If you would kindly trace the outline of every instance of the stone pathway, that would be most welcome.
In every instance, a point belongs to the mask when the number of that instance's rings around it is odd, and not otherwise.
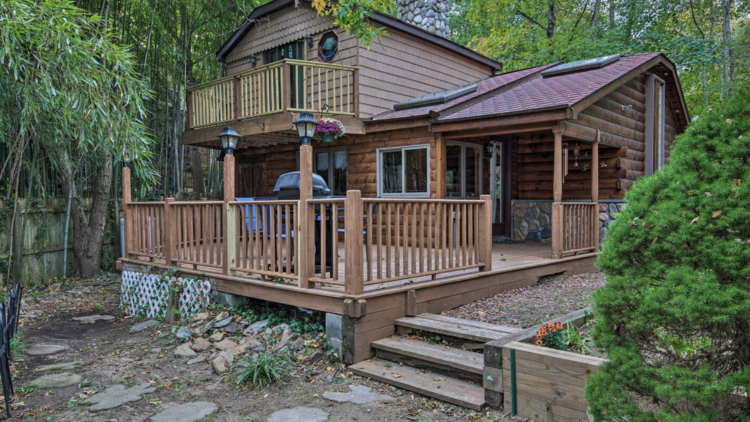
[[[147,320],[136,324],[130,329],[130,332],[133,333],[139,332],[157,325],[159,324],[159,322],[155,320]]]
[[[208,402],[189,402],[179,405],[173,406],[151,417],[149,421],[156,422],[192,422],[197,421],[207,416],[212,414],[218,410],[218,406],[214,403]]]
[[[376,393],[373,393],[369,387],[358,385],[349,385],[350,393],[329,392],[323,394],[323,398],[340,403],[350,402],[356,404],[367,404],[393,400],[393,398],[389,396]]]
[[[267,419],[267,422],[324,422],[328,420],[329,414],[321,409],[306,407],[296,407],[294,408],[286,409],[275,412]]]
[[[70,349],[68,345],[41,343],[30,345],[26,348],[25,353],[30,356],[45,356],[52,355],[64,352]]]
[[[80,383],[83,379],[82,375],[67,373],[62,373],[45,375],[35,379],[29,383],[31,385],[40,388],[48,389],[53,388],[62,388]]]
[[[155,392],[156,388],[151,387],[150,383],[142,383],[127,389],[124,385],[119,385],[111,386],[81,402],[84,404],[92,404],[88,411],[94,412],[112,409],[127,403],[141,400],[143,395]]]
[[[38,367],[33,370],[36,372],[59,371],[73,370],[79,367],[84,363],[81,361],[73,361],[71,362],[59,363],[47,365],[43,365]]]
[[[93,324],[100,320],[106,321],[110,321],[115,319],[115,317],[110,315],[90,315],[92,316],[74,317],[73,320],[77,321],[83,324]]]

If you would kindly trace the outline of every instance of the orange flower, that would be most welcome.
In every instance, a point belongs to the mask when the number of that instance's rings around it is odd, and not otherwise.
[[[543,344],[542,340],[537,340],[536,343],[536,345],[540,346],[544,345]]]
[[[556,330],[553,326],[551,329],[550,327],[550,332],[554,332],[552,333],[556,332]]]
[[[561,329],[563,328],[563,324],[560,322],[556,322],[555,324],[556,328]]]

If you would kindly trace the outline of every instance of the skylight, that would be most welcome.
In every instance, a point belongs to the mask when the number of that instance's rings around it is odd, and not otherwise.
[[[552,68],[542,71],[541,74],[544,77],[548,77],[568,73],[586,70],[601,68],[616,61],[622,56],[618,54],[607,56],[561,64]]]
[[[478,86],[476,84],[439,92],[432,93],[417,97],[393,105],[395,110],[400,110],[425,106],[430,105],[443,104],[452,100],[476,91]]]

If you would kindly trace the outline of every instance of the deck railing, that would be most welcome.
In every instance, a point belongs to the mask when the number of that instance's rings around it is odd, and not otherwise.
[[[234,75],[189,88],[187,93],[188,127],[192,129],[222,124],[232,121],[283,112],[324,111],[330,114],[354,116],[357,114],[357,85],[358,69],[354,67],[332,64],[285,59]]]
[[[558,230],[562,240],[562,254],[567,255],[594,252],[598,250],[599,236],[599,222],[598,203],[594,202],[590,203],[565,203],[553,203],[553,215],[557,214],[559,223]]]

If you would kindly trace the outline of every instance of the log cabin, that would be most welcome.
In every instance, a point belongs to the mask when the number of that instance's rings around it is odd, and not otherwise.
[[[371,21],[387,31],[368,48],[311,8],[309,1],[276,0],[257,8],[220,48],[216,59],[226,64],[226,76],[187,90],[187,126],[181,138],[185,145],[221,150],[220,133],[230,125],[239,136],[236,146],[224,153],[224,201],[131,201],[128,167],[123,173],[127,252],[118,262],[124,272],[144,274],[177,266],[182,274],[205,278],[214,290],[327,312],[338,317],[340,354],[346,363],[360,362],[372,355],[371,343],[394,334],[400,318],[444,310],[537,282],[542,276],[596,271],[595,259],[607,227],[624,205],[624,194],[636,179],[657,172],[669,159],[670,145],[690,122],[675,65],[662,53],[606,56],[568,63],[556,63],[503,73],[502,64],[436,34],[447,23],[420,17],[404,6],[401,19],[376,13]],[[318,139],[302,146],[294,122],[304,113],[339,120],[346,134],[328,143]],[[282,199],[274,188],[282,175],[299,170],[298,197]],[[331,193],[320,197],[321,180]],[[432,16],[446,16],[438,6]]]

